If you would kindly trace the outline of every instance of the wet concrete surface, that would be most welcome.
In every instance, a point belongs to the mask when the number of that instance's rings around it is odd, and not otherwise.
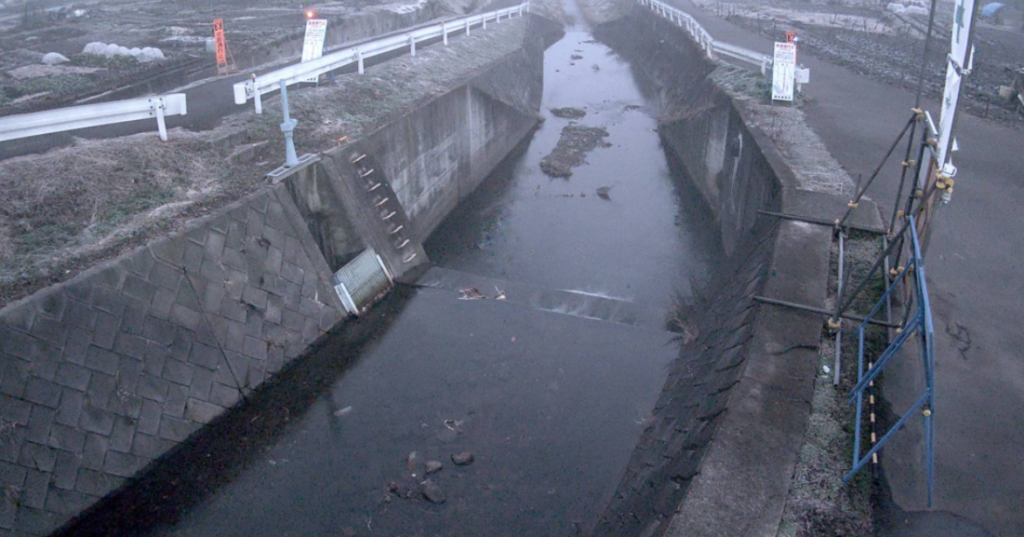
[[[212,536],[255,535],[577,535],[591,527],[612,496],[654,406],[679,347],[676,335],[659,329],[608,322],[544,310],[511,299],[461,300],[457,289],[401,287],[364,319],[344,325],[326,344],[230,416],[201,432],[200,439],[167,459],[135,488],[118,495],[80,523],[75,534]],[[569,290],[613,297],[667,313],[673,292],[689,293],[689,279],[712,269],[719,253],[710,217],[690,196],[659,145],[653,100],[645,97],[628,65],[581,27],[571,30],[546,53],[545,123],[439,229],[427,249],[436,263],[447,269],[520,283],[533,289]],[[546,113],[558,106],[586,107],[588,114],[579,124],[606,127],[611,147],[595,149],[569,180],[548,178],[539,171],[539,160],[551,151],[568,121]],[[444,469],[430,476],[447,500],[433,504],[417,492],[428,460],[442,461]],[[450,457],[468,450],[476,457],[470,466],[456,466]],[[607,200],[595,194],[601,186],[612,186]]]
[[[400,315],[356,357],[336,381],[274,437],[258,447],[235,478],[166,527],[155,528],[151,535],[570,535],[609,498],[658,395],[668,365],[677,351],[670,334],[550,313],[491,300],[461,301],[455,293],[432,288],[413,291]],[[403,499],[386,491],[392,481],[417,489],[428,460],[442,461],[444,469],[430,477],[447,496],[446,504],[434,505],[419,497]],[[456,467],[450,456],[469,450],[476,458],[470,466]],[[265,411],[276,412],[270,400]]]

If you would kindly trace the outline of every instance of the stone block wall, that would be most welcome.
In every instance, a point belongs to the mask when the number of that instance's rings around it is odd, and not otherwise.
[[[329,282],[330,273],[287,191],[280,185],[248,197],[191,226],[186,232],[162,239],[0,310],[0,535],[46,535],[113,490],[254,390],[334,326],[345,314]]]
[[[617,488],[616,493],[591,534],[595,537],[629,535],[650,535],[649,531],[671,518],[686,494],[729,407],[731,390],[738,384],[750,357],[749,345],[754,337],[758,314],[757,304],[750,299],[764,288],[772,263],[776,231],[772,223],[764,221],[749,233],[741,246],[725,265],[731,268],[717,272],[703,296],[697,298],[687,311],[687,321],[695,338],[681,349],[680,356],[672,365],[648,427],[644,432]]]

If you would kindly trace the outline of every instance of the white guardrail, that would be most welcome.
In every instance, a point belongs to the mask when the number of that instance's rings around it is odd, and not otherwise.
[[[447,46],[449,34],[463,30],[469,36],[472,27],[481,26],[485,29],[488,21],[500,22],[502,18],[508,19],[515,15],[522,16],[524,12],[529,14],[529,1],[519,5],[490,12],[451,20],[363,43],[336,51],[316,59],[296,64],[255,77],[247,81],[238,83],[233,86],[235,104],[244,104],[250,99],[254,100],[256,114],[262,113],[261,96],[279,90],[281,80],[287,85],[303,82],[356,62],[359,74],[364,73],[364,61],[368,58],[408,47],[412,56],[416,56],[416,43],[441,37]]]
[[[681,27],[685,27],[698,45],[713,59],[718,55],[726,56],[751,63],[759,67],[763,75],[772,67],[773,57],[726,43],[714,40],[710,34],[691,16],[685,12],[657,0],[637,0],[640,5],[646,6],[658,14]]]
[[[187,114],[186,97],[185,93],[176,93],[119,101],[62,108],[40,112],[0,117],[0,142],[34,136],[98,126],[156,118],[160,138],[166,142],[167,134],[165,116],[183,115]]]

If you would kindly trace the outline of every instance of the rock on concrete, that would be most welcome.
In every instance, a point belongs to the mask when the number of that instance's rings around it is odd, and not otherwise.
[[[460,466],[464,466],[469,465],[473,463],[475,459],[474,455],[470,452],[466,451],[458,454],[452,455],[452,459],[455,464]]]
[[[424,498],[435,504],[440,504],[446,502],[446,496],[440,487],[429,478],[421,483],[419,489]]]

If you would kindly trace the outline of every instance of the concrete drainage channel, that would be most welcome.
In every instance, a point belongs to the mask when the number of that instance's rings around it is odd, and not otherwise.
[[[762,293],[813,303],[824,301],[829,247],[818,230],[794,223],[775,225],[757,217],[759,209],[781,209],[804,195],[762,134],[744,126],[743,110],[705,81],[708,68],[684,41],[672,42],[674,63],[620,41],[651,24],[636,13],[592,31],[580,23],[544,52],[559,30],[534,15],[522,49],[352,143],[326,152],[284,180],[172,235],[2,310],[2,317],[4,429],[1,476],[9,498],[0,512],[0,534],[174,534],[394,534],[414,526],[430,534],[775,534],[808,410],[821,326],[816,316],[755,306],[750,297]],[[567,180],[543,177],[539,164],[573,125],[551,116],[532,136],[540,109],[579,105],[587,110],[579,125],[607,130],[607,147],[595,147]],[[672,312],[678,333],[665,332],[663,320]],[[671,289],[680,289],[686,307],[672,305]],[[451,458],[469,450],[474,461]]]

